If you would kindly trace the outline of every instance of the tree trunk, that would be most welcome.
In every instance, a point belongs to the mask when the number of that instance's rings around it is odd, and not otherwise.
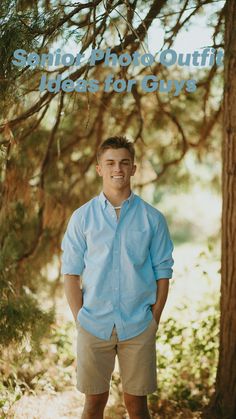
[[[222,189],[223,197],[222,222],[222,262],[221,303],[220,339],[219,360],[215,388],[215,393],[203,417],[227,419],[236,419],[236,73],[236,0],[226,0],[225,50],[225,69],[224,108],[223,139],[223,157]]]

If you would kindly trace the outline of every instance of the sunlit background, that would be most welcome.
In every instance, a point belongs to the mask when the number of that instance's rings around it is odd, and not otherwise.
[[[159,391],[149,399],[155,413],[155,405],[169,414],[166,418],[177,419],[178,417],[197,418],[201,407],[210,397],[215,376],[217,359],[220,286],[221,182],[221,131],[212,133],[212,141],[206,152],[200,145],[198,152],[193,147],[184,157],[176,170],[172,167],[161,179],[154,180],[162,162],[157,150],[145,150],[145,159],[142,158],[142,149],[137,154],[138,169],[132,184],[133,191],[162,212],[166,217],[174,246],[174,271],[167,302],[163,312],[157,335],[157,364]],[[43,278],[48,278],[50,286],[45,282],[45,289],[41,289],[39,295],[40,305],[45,311],[55,307],[56,313],[56,322],[52,327],[52,338],[42,344],[42,358],[31,364],[31,355],[32,347],[27,335],[17,352],[20,357],[23,347],[27,354],[21,365],[21,378],[19,378],[17,361],[8,368],[13,370],[12,387],[12,399],[4,395],[2,405],[6,415],[12,402],[21,399],[14,404],[10,412],[17,419],[25,418],[56,419],[70,417],[81,417],[83,398],[75,389],[76,379],[76,331],[73,317],[66,300],[63,287],[63,279],[60,275],[60,259],[57,253],[49,263],[40,270]],[[208,25],[216,22],[216,14],[225,4],[220,0],[204,6],[204,10],[192,18],[177,35],[171,48],[180,53],[198,51],[212,44],[213,27]],[[163,47],[167,33],[161,25],[161,16],[155,19],[148,31],[148,35],[143,45],[143,51],[152,53],[155,57]],[[121,388],[117,365],[116,365],[106,419],[126,418],[122,402]],[[145,128],[144,139],[149,144],[148,134],[153,142],[153,130],[157,143],[164,144],[168,155],[168,149],[174,142],[170,128],[166,130],[162,119],[149,131]],[[67,168],[83,161],[83,152],[86,157],[91,153],[90,144],[83,143],[85,147],[71,152],[65,167],[58,157],[57,173],[66,172]],[[66,40],[60,36],[52,43],[51,52],[61,47],[62,53],[69,52],[75,54],[80,50],[81,45],[76,36]],[[194,103],[191,110],[181,96],[179,100],[183,107],[188,134],[191,138],[191,122],[194,128],[202,118],[202,110],[194,114]],[[206,107],[207,116],[218,104],[222,95],[222,81],[216,77],[216,81],[211,91],[210,106]],[[94,182],[94,163],[85,174],[84,190],[80,189],[82,184],[79,179],[76,191],[79,203],[87,184]],[[43,121],[43,128],[47,133],[52,127],[55,117],[56,104],[54,102]],[[146,14],[146,7],[142,8],[135,15],[134,23],[137,27]],[[40,175],[37,165],[30,182],[31,187],[37,187]],[[118,117],[112,112],[109,117],[110,131],[115,131]],[[145,104],[145,118],[149,117],[148,112],[156,103],[152,96]],[[134,124],[127,124],[125,135],[133,140]],[[91,112],[90,108],[81,101],[80,106],[86,117]],[[123,108],[122,95],[117,100],[117,114]],[[115,33],[109,40],[109,33],[104,35],[111,43],[115,39],[119,44],[119,36]],[[200,69],[191,67],[189,70],[197,79]],[[195,5],[190,0],[188,9],[183,15],[183,19]],[[57,191],[64,186],[64,179],[57,182]],[[95,95],[92,99],[92,105],[99,103],[100,98]],[[63,143],[63,136],[57,142],[58,151]],[[73,204],[64,202],[65,212]],[[85,61],[89,55],[92,48],[87,48],[85,55]],[[179,2],[170,6],[178,12]],[[84,127],[74,125],[78,132],[83,131]],[[129,108],[128,100],[124,104],[124,111]],[[140,183],[150,182],[147,186],[140,187]],[[65,125],[69,136],[71,128]],[[30,295],[31,291],[26,285],[25,289]],[[196,141],[197,134],[193,133],[193,140]],[[76,174],[72,170],[71,179]],[[154,417],[164,419],[163,415]],[[177,72],[186,71],[180,68]],[[71,6],[78,2],[70,2]],[[40,135],[44,138],[44,130]],[[48,217],[50,221],[50,206]]]

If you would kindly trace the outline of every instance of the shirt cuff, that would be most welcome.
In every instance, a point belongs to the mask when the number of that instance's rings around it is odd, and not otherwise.
[[[171,279],[172,277],[173,270],[171,268],[167,269],[169,268],[165,269],[162,269],[154,270],[154,273],[156,280],[163,278]]]
[[[61,274],[66,274],[77,275],[81,275],[83,271],[84,270],[78,267],[78,266],[76,267],[63,265],[61,269]]]

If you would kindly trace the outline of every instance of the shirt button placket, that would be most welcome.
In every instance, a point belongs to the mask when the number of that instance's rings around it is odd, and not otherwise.
[[[119,236],[116,231],[114,243],[113,258],[114,275],[113,276],[114,283],[113,287],[114,293],[114,306],[116,310],[118,309],[119,305],[119,249]]]

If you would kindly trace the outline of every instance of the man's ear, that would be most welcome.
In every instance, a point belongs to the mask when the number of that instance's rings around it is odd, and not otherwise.
[[[137,167],[136,165],[133,165],[131,173],[131,176],[135,176],[134,175],[136,171]]]
[[[102,170],[99,164],[97,164],[96,167],[96,171],[100,177],[101,175],[102,177]]]

